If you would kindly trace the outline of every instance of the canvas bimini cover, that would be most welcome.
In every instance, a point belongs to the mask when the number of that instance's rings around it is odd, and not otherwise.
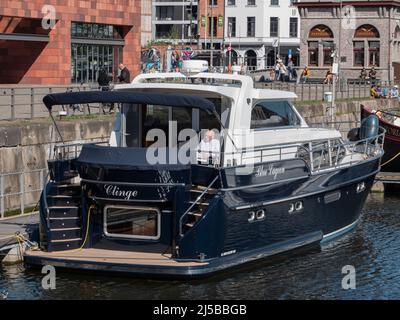
[[[195,108],[206,111],[209,115],[213,114],[218,116],[214,104],[210,101],[204,98],[187,95],[177,94],[171,94],[155,92],[138,92],[116,91],[88,91],[86,92],[76,92],[58,93],[46,95],[43,99],[43,101],[48,110],[51,111],[54,105],[84,104],[93,103],[119,103],[146,104],[164,106],[178,107]]]

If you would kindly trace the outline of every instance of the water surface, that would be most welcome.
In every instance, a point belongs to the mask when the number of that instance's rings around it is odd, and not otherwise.
[[[188,299],[192,300],[197,299],[400,299],[400,197],[378,194],[373,194],[368,198],[361,221],[355,231],[336,241],[324,246],[319,250],[313,250],[260,263],[244,269],[232,271],[204,280],[188,281],[162,281],[104,276],[89,274],[57,272],[56,290],[43,290],[41,286],[42,275],[39,270],[25,269],[22,265],[12,266],[0,266],[0,300],[3,294],[7,295],[7,299]],[[341,286],[343,276],[341,268],[346,265],[353,265],[356,270],[356,290],[343,290]]]

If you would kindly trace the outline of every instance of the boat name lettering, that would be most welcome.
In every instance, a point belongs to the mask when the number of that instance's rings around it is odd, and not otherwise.
[[[269,176],[273,176],[275,181],[277,177],[277,176],[285,173],[285,168],[283,167],[278,168],[274,167],[275,166],[271,164],[267,166],[261,166],[256,169],[257,170],[255,174],[257,178],[258,177]]]
[[[121,197],[125,199],[125,200],[129,200],[132,198],[136,198],[138,194],[138,191],[136,190],[121,190],[118,186],[114,185],[112,185],[106,184],[108,185],[104,185],[104,187],[105,191],[108,196],[119,197]]]

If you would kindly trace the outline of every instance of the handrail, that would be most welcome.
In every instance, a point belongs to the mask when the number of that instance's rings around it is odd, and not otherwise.
[[[84,145],[97,144],[107,144],[108,142],[108,138],[107,140],[101,141],[94,141],[77,143],[63,144],[56,144],[53,149],[54,151],[54,159],[62,160],[66,160],[79,157],[78,156],[78,149],[79,147],[83,147]],[[67,157],[69,156],[71,152],[70,152],[69,148],[73,148],[74,149],[72,153],[74,154],[74,157]],[[69,149],[66,153],[62,151],[66,150],[64,149]],[[58,150],[60,150],[63,152],[58,152]]]
[[[219,152],[226,158],[233,160],[239,160],[242,162],[238,166],[243,165],[244,160],[248,160],[253,159],[255,164],[259,162],[263,162],[264,157],[275,161],[279,161],[291,158],[297,158],[305,160],[309,163],[311,172],[316,172],[322,169],[323,158],[331,154],[334,158],[329,157],[329,167],[334,168],[344,165],[339,163],[341,159],[340,155],[344,150],[345,156],[350,156],[350,161],[345,164],[349,166],[354,164],[353,155],[359,155],[360,153],[366,156],[365,160],[371,157],[376,156],[376,152],[383,149],[383,145],[385,132],[384,128],[380,127],[377,135],[372,137],[354,141],[343,141],[338,138],[332,138],[324,140],[309,141],[299,142],[291,144],[266,146],[261,148],[244,148],[240,149],[235,152]],[[363,145],[363,151],[359,150]],[[247,153],[251,155],[246,157]],[[260,161],[256,160],[260,157]],[[357,162],[361,162],[358,158]]]
[[[213,180],[206,188],[191,205],[180,218],[179,221],[179,234],[182,238],[183,234],[183,218],[188,215],[188,214],[193,207],[198,203],[211,187],[217,180],[218,180],[219,176],[218,174]]]

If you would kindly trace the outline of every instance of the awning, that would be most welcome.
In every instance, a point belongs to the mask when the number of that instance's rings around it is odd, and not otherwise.
[[[163,106],[194,108],[203,110],[210,114],[216,114],[216,110],[214,104],[209,100],[202,98],[193,96],[178,94],[170,94],[153,92],[149,93],[137,92],[115,91],[88,91],[84,92],[77,92],[59,93],[46,95],[42,100],[50,112],[53,106],[56,105],[82,104],[95,103],[119,103],[146,104]]]
[[[49,35],[31,34],[27,34],[7,33],[0,33],[0,40],[15,41],[20,41],[39,42],[48,42],[51,40],[50,39]]]

